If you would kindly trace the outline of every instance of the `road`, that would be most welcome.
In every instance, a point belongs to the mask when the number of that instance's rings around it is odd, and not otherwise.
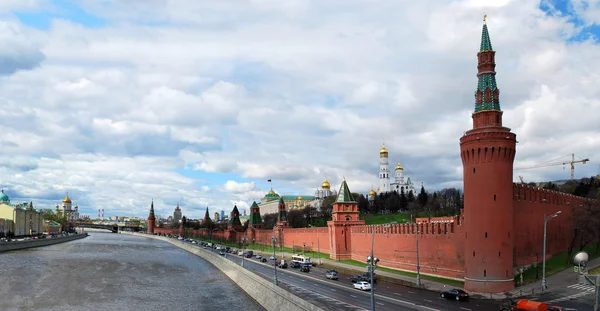
[[[322,306],[326,306],[333,310],[370,310],[370,293],[354,289],[350,280],[351,275],[339,274],[340,280],[328,280],[325,276],[325,270],[313,266],[310,273],[301,272],[297,269],[277,269],[278,277],[282,287],[286,287],[299,296]],[[438,293],[385,282],[377,282],[375,286],[376,310],[408,310],[431,311],[451,311],[498,310],[499,303],[495,301],[481,300],[473,300],[464,302],[442,299]],[[274,268],[266,263],[261,263],[255,258],[244,258],[244,266],[248,269],[269,280],[274,280]],[[227,259],[241,265],[242,257],[235,255],[227,254]],[[219,252],[209,248],[205,250],[217,253]]]

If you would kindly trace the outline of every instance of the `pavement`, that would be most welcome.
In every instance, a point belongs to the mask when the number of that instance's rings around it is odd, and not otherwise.
[[[533,300],[546,302],[552,304],[579,303],[593,305],[593,300],[595,289],[593,285],[579,285],[579,274],[574,272],[571,268],[546,277],[547,290],[541,291],[541,270],[540,273],[540,280],[518,287],[506,294],[491,294],[469,293],[473,299],[502,300],[508,298],[525,298]],[[377,275],[386,281],[412,287],[417,287],[416,278],[412,277],[384,271],[377,271]],[[321,258],[320,260],[324,266],[334,268],[338,270],[357,273],[367,271],[360,267],[340,262],[334,260]],[[433,281],[421,279],[421,288],[431,291],[438,292],[444,291],[453,288],[453,286]],[[587,268],[590,270],[596,267],[600,266],[600,257],[588,262]],[[272,253],[251,249],[256,253],[272,257]],[[290,258],[292,253],[283,252],[285,257]],[[312,258],[313,262],[318,263],[319,259]],[[281,257],[281,252],[277,252],[277,256]],[[581,306],[578,308],[571,308],[571,310],[578,310]]]

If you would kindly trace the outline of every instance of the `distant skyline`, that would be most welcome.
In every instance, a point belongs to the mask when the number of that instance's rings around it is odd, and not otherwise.
[[[600,3],[581,1],[480,0],[438,1],[382,1],[334,0],[323,2],[293,1],[177,1],[177,7],[166,1],[138,1],[12,0],[0,2],[0,147],[0,185],[14,202],[33,201],[37,208],[53,208],[68,193],[82,214],[97,215],[97,208],[105,208],[105,214],[146,217],[153,197],[157,214],[170,215],[178,202],[188,217],[203,218],[206,207],[212,211],[246,209],[272,188],[281,195],[312,195],[326,176],[336,191],[344,175],[352,192],[366,193],[378,184],[379,150],[384,139],[393,165],[398,161],[418,187],[422,181],[428,191],[451,187],[462,188],[462,166],[459,155],[459,137],[471,127],[482,18],[485,13],[496,58],[497,79],[504,122],[518,137],[515,167],[533,165],[553,160],[567,160],[570,153],[592,161],[575,166],[576,179],[598,174],[600,167],[600,128],[596,117],[600,114],[600,61]],[[515,182],[520,174],[526,182],[569,179],[569,167],[556,166],[515,172]]]

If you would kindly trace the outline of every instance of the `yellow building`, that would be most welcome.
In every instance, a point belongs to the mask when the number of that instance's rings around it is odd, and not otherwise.
[[[13,221],[9,219],[0,218],[0,238],[8,236],[9,231],[11,231],[13,227]]]
[[[0,218],[8,220],[12,222],[12,227],[7,231],[14,236],[20,236],[35,235],[43,233],[42,229],[43,221],[43,212],[39,211],[34,208],[32,203],[24,203],[15,205],[11,205],[9,197],[5,194],[3,190],[0,190]]]

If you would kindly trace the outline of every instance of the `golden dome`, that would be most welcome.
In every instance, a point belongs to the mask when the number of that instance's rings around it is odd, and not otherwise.
[[[381,149],[380,150],[380,154],[381,156],[386,155],[386,156],[388,155],[388,151],[386,147],[385,148],[385,144],[383,144]]]
[[[276,194],[274,190],[271,188],[269,192],[268,193],[268,194],[275,195]]]
[[[62,201],[64,203],[72,203],[71,199],[68,197],[68,193]]]
[[[369,193],[369,196],[376,196],[377,194],[372,188]]]
[[[330,189],[330,184],[325,177],[323,184],[322,182],[322,189]]]
[[[303,199],[303,197],[302,196],[298,196],[297,200],[302,201]]]
[[[397,167],[396,165],[395,170],[403,170],[403,165],[402,167],[398,161]]]

